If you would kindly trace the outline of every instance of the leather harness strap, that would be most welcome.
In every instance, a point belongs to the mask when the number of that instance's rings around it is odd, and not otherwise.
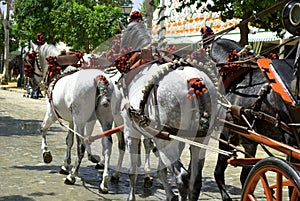
[[[266,122],[270,124],[280,128],[285,131],[285,132],[290,134],[293,135],[292,129],[285,123],[282,121],[278,121],[278,119],[277,118],[260,111],[255,111],[252,109],[246,109],[240,106],[234,105],[233,104],[230,108],[230,111],[234,118],[236,118],[242,120],[241,115],[242,117],[242,114],[253,117],[254,119],[258,119]]]

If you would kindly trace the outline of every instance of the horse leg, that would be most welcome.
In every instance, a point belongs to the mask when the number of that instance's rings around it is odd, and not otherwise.
[[[223,201],[230,201],[232,200],[229,195],[226,189],[225,180],[225,172],[228,166],[227,161],[230,157],[222,154],[218,154],[217,164],[216,165],[214,173],[214,177],[220,192]],[[231,148],[227,145],[221,142],[219,142],[219,149],[222,150],[229,151],[230,149]],[[229,135],[227,135],[222,132],[220,136],[220,139],[227,141],[228,141],[228,137],[225,137]]]
[[[165,190],[167,198],[167,201],[173,201],[178,200],[178,196],[175,195],[167,181],[167,169],[164,165],[160,159],[159,158],[158,171],[157,173],[160,180]]]
[[[153,179],[150,174],[151,169],[150,168],[150,152],[151,150],[154,146],[152,140],[148,138],[144,138],[143,142],[145,150],[145,165],[144,169],[145,173],[144,186],[146,188],[151,188],[153,184]]]
[[[85,150],[85,146],[83,142],[78,135],[76,135],[77,143],[77,157],[75,161],[74,167],[72,169],[70,173],[66,178],[65,180],[65,184],[72,185],[74,185],[76,181],[76,176],[78,176],[78,171],[81,163],[84,156]],[[80,134],[84,132],[84,127],[86,127],[82,124],[83,125],[78,125],[74,124],[74,129],[77,133],[81,133]]]
[[[40,131],[42,138],[41,147],[43,159],[45,163],[50,163],[52,161],[52,157],[51,153],[48,149],[47,141],[46,138],[47,132],[50,126],[54,123],[55,119],[51,113],[49,112],[49,108],[51,112],[51,108],[47,107],[47,111],[40,129]]]
[[[71,162],[71,150],[74,143],[74,133],[70,130],[68,130],[68,134],[66,138],[66,142],[67,148],[65,159],[63,165],[62,165],[60,170],[59,173],[62,174],[68,175],[69,174],[69,170]],[[74,127],[73,122],[70,122],[69,126],[72,130]]]
[[[138,148],[140,141],[141,140],[134,137],[128,136],[126,139],[126,141],[130,157],[130,167],[129,171],[130,187],[128,200],[131,201],[132,201],[136,200],[135,195],[135,188],[137,177],[137,176],[138,156]]]
[[[189,166],[190,177],[189,182],[189,200],[198,200],[202,186],[202,170],[204,165],[205,157],[205,149],[199,149],[198,147],[192,146],[190,148],[190,152],[191,158]]]
[[[119,132],[117,133],[118,143],[119,157],[116,169],[111,178],[112,180],[117,181],[118,181],[120,176],[122,165],[122,163],[124,158],[125,150],[126,145],[125,144],[124,133],[123,132]]]
[[[246,140],[247,142],[242,144],[244,148],[251,156],[255,156],[256,154],[257,148],[257,144],[253,142]],[[251,166],[245,166],[244,168],[243,166],[240,176],[240,181],[242,186],[244,186],[246,179],[248,175],[252,168]],[[244,156],[247,158],[250,156]]]
[[[108,193],[108,189],[109,173],[110,158],[112,149],[112,137],[110,136],[104,136],[106,137],[102,138],[102,154],[104,157],[104,169],[102,179],[102,181],[100,185],[99,190],[100,191],[103,193]],[[108,122],[104,124],[104,128],[103,129],[104,131],[108,130],[112,128],[112,124],[109,122]]]
[[[189,189],[189,179],[190,175],[186,169],[185,169],[183,165],[180,161],[181,160],[176,160],[171,166],[172,169],[171,169],[174,174],[176,178],[177,188],[178,186],[179,195],[178,199],[179,201],[183,201],[187,200],[188,193]]]
[[[86,145],[86,149],[88,156],[88,160],[94,163],[99,163],[100,159],[100,156],[92,154],[91,145],[92,144],[88,144]],[[93,132],[96,120],[92,120],[88,122],[87,121],[85,128],[86,137],[92,136],[91,135]]]

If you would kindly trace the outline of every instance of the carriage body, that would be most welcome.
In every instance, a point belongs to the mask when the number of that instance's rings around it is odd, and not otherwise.
[[[240,122],[221,119],[224,126],[234,133],[249,140],[261,145],[269,157],[265,158],[254,158],[256,157],[239,158],[235,155],[227,161],[229,165],[246,167],[252,167],[244,183],[241,198],[242,201],[259,200],[300,200],[300,136],[300,113],[299,84],[300,76],[299,71],[300,59],[300,44],[298,44],[298,49],[295,60],[277,59],[267,59],[265,58],[256,60],[257,65],[267,81],[267,84],[275,95],[279,97],[279,101],[283,103],[282,106],[286,109],[287,119],[281,119],[277,117],[272,117],[259,110],[245,108],[241,105],[233,105],[227,109],[231,114],[245,123],[240,125]],[[300,5],[299,1],[291,1],[286,6],[283,13],[283,21],[287,30],[293,34],[298,41],[300,39],[294,35],[299,35],[300,26],[299,15],[295,12],[300,9]],[[280,129],[289,136],[288,140],[283,138],[282,141],[271,138],[269,131],[263,131],[259,133],[253,123],[257,119],[264,120],[263,123],[267,123],[274,122],[274,129]],[[278,151],[279,155],[273,155],[265,146]],[[253,115],[251,121],[247,120],[250,110]],[[287,157],[284,160],[282,154]]]

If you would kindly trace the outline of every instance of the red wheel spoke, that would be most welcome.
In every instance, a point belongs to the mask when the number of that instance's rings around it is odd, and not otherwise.
[[[268,201],[273,201],[273,197],[272,192],[269,186],[267,178],[265,174],[266,173],[262,173],[260,176],[260,177],[264,190],[267,200]]]
[[[290,164],[284,160],[279,158],[274,157],[270,157],[262,160],[257,163],[250,172],[243,188],[242,197],[242,201],[255,201],[259,200],[276,201],[286,201],[284,200],[292,201],[296,201],[300,200],[300,174],[298,170]]]
[[[257,201],[257,200],[254,195],[250,194],[248,194],[248,197],[249,201]]]
[[[276,177],[277,188],[276,191],[276,201],[282,201],[282,178],[283,180],[282,175],[280,172],[277,172]]]
[[[294,188],[292,193],[291,198],[290,200],[293,201],[298,201],[300,196],[299,191],[298,193],[297,188]]]

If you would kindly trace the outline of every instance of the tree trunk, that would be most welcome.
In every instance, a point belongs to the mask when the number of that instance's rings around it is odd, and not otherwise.
[[[146,0],[144,1],[145,11],[145,15],[147,28],[150,32],[151,34],[152,28],[153,13],[154,11],[154,4],[153,0]]]
[[[3,22],[3,24],[6,24],[4,27],[5,37],[4,56],[4,67],[2,80],[2,84],[8,84],[6,83],[10,80],[9,71],[9,30],[7,23],[8,25],[8,22]]]
[[[247,45],[248,45],[248,40],[249,28],[247,23],[243,23],[242,25],[241,23],[240,30],[240,41],[239,43],[244,46]],[[251,13],[249,12],[247,12],[243,14],[242,20],[244,20],[248,19],[251,15]]]
[[[5,36],[4,41],[5,41],[4,52],[4,66],[3,75],[1,80],[1,84],[8,84],[9,79],[10,81],[9,70],[9,20],[10,4],[11,4],[10,0],[7,0],[6,3],[6,12],[5,10],[1,10],[1,16],[2,22],[4,29]]]
[[[166,44],[165,37],[165,31],[166,29],[164,25],[165,17],[165,11],[166,7],[165,4],[165,0],[160,0],[159,11],[159,18],[160,24],[159,22],[160,27],[158,31],[158,47],[159,49],[163,49],[164,48]]]

